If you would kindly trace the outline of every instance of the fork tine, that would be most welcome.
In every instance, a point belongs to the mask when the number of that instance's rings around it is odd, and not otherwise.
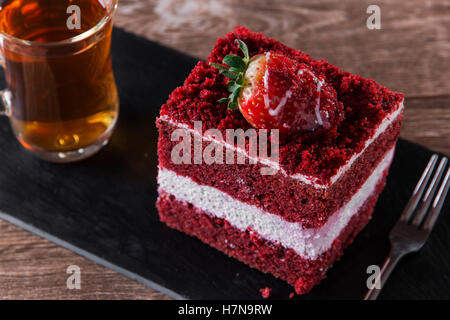
[[[410,218],[416,207],[424,191],[433,170],[436,164],[438,158],[438,154],[433,154],[428,163],[421,177],[414,190],[413,194],[407,204],[401,216],[400,221],[407,222]]]
[[[431,231],[433,228],[438,218],[446,198],[446,196],[448,192],[450,184],[450,167],[449,167],[446,174],[441,186],[435,199],[432,206],[431,212],[426,219],[424,225],[424,229]]]
[[[435,174],[421,202],[420,208],[415,216],[412,221],[412,224],[419,227],[423,220],[426,214],[435,194],[446,165],[448,160],[445,156],[441,161]]]

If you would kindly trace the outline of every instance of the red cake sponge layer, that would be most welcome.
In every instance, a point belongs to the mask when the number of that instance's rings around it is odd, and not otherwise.
[[[212,164],[208,165],[182,164],[172,163],[171,152],[179,141],[171,141],[172,134],[177,128],[164,121],[158,120],[159,134],[158,154],[160,166],[173,171],[180,175],[188,177],[199,184],[214,187],[236,199],[282,217],[289,222],[299,222],[306,228],[316,228],[322,226],[334,212],[348,202],[370,175],[386,153],[394,146],[400,133],[401,119],[401,114],[398,119],[368,147],[365,151],[342,176],[338,181],[328,188],[318,189],[310,185],[284,175],[279,172],[274,175],[261,175],[261,164]],[[194,146],[191,145],[191,163],[194,163]],[[202,148],[203,152],[210,142],[204,142]]]
[[[255,232],[251,230],[241,231],[231,225],[224,219],[216,218],[188,203],[177,200],[174,196],[168,194],[161,190],[157,204],[161,221],[173,228],[195,237],[230,256],[239,260],[263,272],[272,274],[276,277],[284,280],[295,287],[296,293],[303,294],[308,292],[325,277],[326,271],[342,256],[344,248],[351,244],[353,240],[362,228],[366,225],[370,218],[379,195],[384,187],[388,170],[386,170],[373,193],[359,209],[357,214],[353,216],[349,223],[335,240],[329,250],[323,253],[315,260],[310,260],[300,257],[294,250],[285,248],[279,244],[263,239]]]

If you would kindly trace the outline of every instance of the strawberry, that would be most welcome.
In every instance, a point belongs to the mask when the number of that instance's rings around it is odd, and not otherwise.
[[[244,58],[234,55],[227,55],[222,62],[230,67],[211,63],[215,67],[219,68],[224,75],[230,78],[228,88],[231,93],[230,97],[218,101],[222,103],[227,103],[230,109],[239,109],[245,118],[253,127],[263,129],[278,129],[281,135],[292,135],[306,130],[311,131],[321,128],[330,129],[335,121],[339,121],[342,104],[337,101],[336,91],[321,76],[317,76],[309,66],[297,62],[285,56],[271,52],[254,56],[250,59],[246,44],[238,39],[237,41],[244,54]]]

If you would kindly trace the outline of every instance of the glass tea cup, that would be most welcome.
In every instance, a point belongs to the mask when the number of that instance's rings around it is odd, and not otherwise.
[[[73,162],[89,157],[105,146],[111,136],[118,118],[119,100],[111,63],[110,52],[113,16],[117,6],[117,0],[2,0],[0,4],[0,63],[4,67],[7,86],[1,93],[0,114],[8,116],[15,135],[22,145],[39,157],[52,162]]]

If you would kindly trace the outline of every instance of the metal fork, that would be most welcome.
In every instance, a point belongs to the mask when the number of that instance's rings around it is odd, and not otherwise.
[[[380,285],[378,290],[374,284],[366,294],[364,300],[375,300],[379,294],[389,276],[401,258],[410,253],[419,251],[423,246],[428,238],[435,224],[443,206],[450,184],[450,167],[446,173],[444,179],[440,182],[448,160],[445,156],[442,158],[427,189],[428,182],[439,159],[439,155],[435,154],[430,159],[427,166],[414,190],[414,191],[400,218],[390,233],[389,237],[391,245],[390,252],[385,262],[377,279]],[[425,196],[423,195],[426,188]]]

